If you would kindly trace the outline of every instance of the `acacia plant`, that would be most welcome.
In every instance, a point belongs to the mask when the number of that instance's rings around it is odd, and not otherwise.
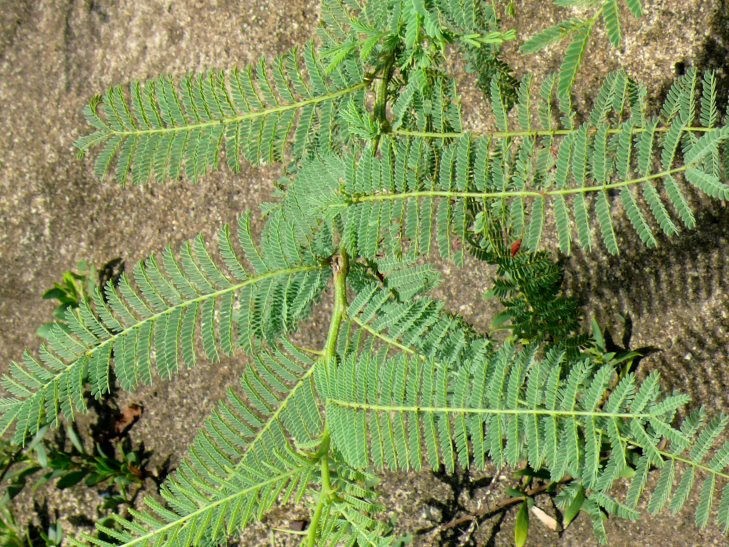
[[[640,380],[623,365],[632,357],[608,351],[598,328],[591,337],[582,334],[575,304],[559,295],[560,270],[542,247],[546,226],[553,226],[561,253],[569,254],[575,242],[588,251],[602,242],[610,254],[621,251],[616,225],[631,226],[646,247],[695,225],[686,190],[726,200],[729,129],[718,112],[715,75],[690,73],[675,82],[657,113],[648,112],[646,89],[621,71],[608,76],[588,113],[573,110],[572,86],[593,27],[603,21],[615,46],[621,40],[618,0],[557,1],[594,10],[550,28],[525,43],[528,52],[569,36],[561,71],[536,84],[529,76],[517,83],[497,56],[500,44],[516,35],[501,26],[496,4],[464,0],[323,0],[318,40],[251,67],[155,79],[112,89],[93,99],[84,112],[92,130],[76,143],[82,155],[92,153],[96,176],[134,185],[171,180],[199,181],[223,164],[236,172],[242,163],[283,162],[287,174],[273,203],[265,204],[262,233],[254,235],[249,214],[243,213],[235,226],[223,226],[213,245],[197,237],[176,251],[165,249],[66,313],[64,326],[51,329],[37,353],[26,353],[1,380],[9,396],[0,401],[0,430],[22,445],[42,428],[85,411],[85,391],[100,399],[108,393],[111,368],[121,389],[131,390],[223,354],[242,353],[240,383],[208,418],[176,472],[128,518],[117,517],[115,526],[98,526],[105,536],[124,544],[200,545],[234,535],[281,502],[310,503],[310,521],[301,538],[305,544],[388,543],[390,528],[381,518],[374,477],[381,470],[513,468],[547,483],[564,513],[564,525],[582,510],[603,540],[606,515],[636,519],[644,497],[650,511],[680,510],[697,488],[696,524],[705,527],[713,513],[719,526],[729,529],[729,443],[722,440],[728,418],[689,409],[687,395],[663,393],[656,372]],[[428,295],[439,279],[428,263],[439,260],[462,266],[468,253],[499,266],[493,294],[506,304],[500,322],[511,334],[503,341],[487,338]],[[446,56],[462,53],[486,84],[494,128],[481,134],[464,129],[457,83],[446,69]],[[295,334],[322,300],[331,309],[327,339],[318,350]],[[516,537],[521,544],[528,499],[524,498]],[[625,0],[632,16],[641,16],[641,0]],[[615,482],[628,479],[627,496],[614,495]],[[655,488],[647,492],[647,478],[653,469],[660,475]],[[86,535],[82,541],[106,545],[104,540]]]

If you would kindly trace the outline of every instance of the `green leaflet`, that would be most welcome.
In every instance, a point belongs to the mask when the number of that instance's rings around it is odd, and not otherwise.
[[[302,452],[298,447],[313,443],[321,431],[322,422],[316,399],[312,376],[316,363],[288,343],[283,343],[283,349],[261,352],[246,366],[238,389],[229,392],[226,400],[218,404],[195,439],[188,455],[164,484],[161,493],[163,503],[152,497],[146,497],[144,513],[131,509],[132,521],[113,515],[118,530],[100,524],[97,528],[127,546],[148,544],[178,546],[199,545],[203,539],[215,541],[229,537],[280,502],[300,501],[310,483],[318,476],[318,465],[315,458]],[[87,536],[84,541],[97,545],[116,545]]]
[[[538,99],[521,89],[517,106],[521,127],[507,130],[507,117],[495,79],[491,91],[499,131],[481,136],[459,133],[396,131],[388,144],[389,164],[383,165],[375,158],[366,161],[389,174],[384,178],[371,178],[363,168],[351,171],[345,184],[347,240],[352,250],[372,257],[382,248],[394,248],[397,252],[427,255],[438,249],[442,257],[460,263],[463,255],[453,252],[453,240],[468,240],[473,228],[478,233],[485,224],[477,220],[480,213],[494,215],[513,231],[512,241],[523,237],[526,249],[539,249],[545,223],[553,216],[562,252],[570,253],[574,232],[581,247],[590,250],[598,227],[607,250],[614,255],[620,251],[614,221],[621,209],[642,242],[649,247],[657,246],[656,226],[668,237],[678,234],[678,221],[691,228],[695,220],[679,180],[683,178],[699,191],[718,200],[729,197],[718,159],[729,134],[727,126],[716,127],[715,83],[710,74],[704,78],[702,95],[697,94],[698,77],[694,71],[676,81],[661,109],[661,118],[646,119],[645,92],[619,71],[606,78],[587,122],[577,128],[555,126],[550,104],[554,92],[550,83]],[[525,111],[529,107],[539,113],[541,127],[534,127]],[[707,126],[689,126],[698,108]],[[425,144],[439,139],[442,148]],[[390,174],[390,165],[403,166]]]
[[[626,5],[627,3],[628,8],[634,17],[641,17],[643,13],[642,4],[642,0],[626,0]]]
[[[549,353],[542,362],[530,351],[506,347],[494,353],[485,353],[455,371],[430,359],[422,360],[411,356],[351,355],[342,361],[323,387],[333,443],[353,467],[415,471],[424,467],[484,466],[482,447],[496,464],[514,466],[525,457],[538,468],[548,471],[555,482],[568,473],[585,487],[588,499],[612,513],[635,519],[634,507],[646,485],[650,464],[663,462],[663,470],[651,498],[650,510],[659,511],[671,496],[677,462],[683,463],[679,501],[673,503],[673,510],[680,509],[689,494],[696,470],[708,474],[701,487],[696,519],[700,527],[707,523],[711,506],[720,493],[715,486],[717,479],[729,479],[729,448],[724,441],[709,463],[704,460],[725,429],[727,418],[717,419],[704,428],[693,427],[692,417],[678,430],[669,425],[676,411],[688,402],[687,396],[661,397],[655,373],[641,385],[633,375],[627,375],[605,403],[615,373],[610,366],[597,367],[585,362],[569,364],[570,374],[563,376],[563,362],[558,353]],[[626,468],[625,449],[632,444],[643,451],[625,503],[610,498],[607,493]],[[726,522],[726,501],[720,502],[719,523]],[[667,448],[662,448],[662,438],[676,440]]]
[[[487,339],[479,335],[461,319],[446,312],[442,303],[423,297],[402,301],[390,290],[381,287],[369,280],[354,285],[359,294],[350,303],[347,314],[351,331],[349,337],[343,337],[343,354],[367,352],[360,351],[359,344],[365,341],[354,342],[363,331],[369,337],[389,350],[432,359],[444,364],[455,366],[482,353],[490,343]]]
[[[526,54],[535,53],[550,45],[560,41],[580,27],[583,23],[578,19],[569,19],[562,21],[540,32],[523,43],[520,49],[521,52]]]
[[[579,69],[585,54],[588,42],[592,33],[593,27],[592,22],[587,22],[578,29],[567,48],[560,69],[558,80],[558,95],[560,102],[560,108],[564,109],[571,103],[571,99],[570,95]]]
[[[219,165],[223,156],[232,170],[239,171],[241,156],[253,164],[281,161],[290,155],[297,160],[345,143],[348,138],[347,127],[340,124],[335,112],[350,100],[362,102],[365,85],[361,64],[350,58],[344,60],[334,73],[326,74],[313,47],[310,43],[301,53],[295,49],[271,62],[238,70],[187,75],[177,83],[168,77],[161,77],[142,84],[134,81],[127,92],[116,86],[94,100],[83,110],[94,131],[75,142],[82,155],[98,146],[94,171],[99,179],[109,174],[121,184],[186,179],[195,181]]]
[[[603,5],[603,19],[611,45],[616,48],[620,47],[622,40],[622,33],[619,18],[619,9],[617,0],[607,0]]]
[[[85,411],[85,383],[89,381],[91,391],[97,398],[109,391],[108,376],[111,364],[122,389],[133,390],[141,383],[151,384],[154,368],[161,377],[169,378],[181,368],[195,365],[197,357],[196,336],[200,335],[206,359],[216,361],[220,353],[229,354],[239,347],[251,350],[263,341],[275,341],[281,334],[291,331],[317,298],[329,276],[329,268],[307,249],[300,248],[289,225],[281,226],[272,234],[270,227],[264,234],[262,249],[253,242],[249,216],[239,218],[237,244],[243,248],[243,253],[235,249],[229,226],[220,231],[218,250],[225,266],[214,262],[201,236],[185,244],[177,254],[168,249],[159,257],[151,257],[133,268],[134,283],[124,275],[116,288],[110,285],[94,295],[92,307],[83,302],[78,311],[67,313],[68,330],[55,325],[37,358],[26,352],[22,362],[12,364],[9,374],[3,375],[2,384],[13,397],[1,400],[0,430],[4,432],[15,426],[14,441],[20,444],[46,423],[57,423],[60,414],[72,419],[76,411]],[[252,269],[241,265],[244,260],[250,262]]]

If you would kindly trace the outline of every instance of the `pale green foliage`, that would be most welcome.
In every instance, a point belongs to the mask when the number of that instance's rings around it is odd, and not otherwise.
[[[536,86],[530,77],[508,90],[497,73],[486,83],[496,130],[483,135],[464,132],[456,81],[443,68],[447,46],[492,47],[511,37],[508,32],[486,33],[481,15],[494,25],[497,13],[472,0],[390,0],[383,2],[324,1],[320,43],[244,70],[187,76],[177,83],[167,77],[108,91],[85,110],[93,132],[76,143],[84,153],[96,147],[95,173],[125,183],[200,178],[225,159],[232,170],[239,169],[241,155],[254,163],[283,161],[287,169],[275,202],[263,207],[265,224],[256,245],[248,214],[241,217],[235,234],[224,226],[214,250],[199,238],[137,264],[132,273],[65,316],[68,329],[55,328],[36,357],[27,354],[1,381],[11,396],[0,401],[0,431],[14,430],[14,442],[22,443],[42,426],[86,409],[85,389],[98,398],[107,393],[111,366],[122,388],[132,390],[158,376],[171,379],[181,367],[243,350],[241,382],[216,408],[160,495],[104,531],[122,544],[209,545],[234,535],[279,503],[310,503],[312,509],[306,544],[380,544],[395,541],[383,519],[371,471],[503,467],[520,467],[550,477],[567,524],[583,511],[603,541],[605,514],[636,519],[640,501],[649,498],[649,511],[682,509],[696,486],[699,496],[695,522],[704,527],[714,511],[720,526],[729,529],[729,442],[725,442],[727,419],[695,413],[680,421],[688,397],[662,394],[657,375],[618,374],[616,355],[576,334],[575,309],[558,301],[560,271],[541,254],[518,260],[541,247],[551,220],[562,252],[570,254],[574,240],[588,251],[599,237],[611,254],[623,246],[618,227],[625,218],[646,247],[695,224],[684,182],[708,197],[726,200],[727,128],[720,123],[715,75],[690,73],[673,84],[657,116],[649,116],[645,89],[620,72],[608,76],[588,113],[574,111],[568,96],[595,23],[603,18],[610,41],[617,46],[622,38],[617,0],[558,0],[560,6],[594,9],[593,17],[565,20],[526,43],[531,51],[570,36],[562,71]],[[469,251],[498,265],[502,280],[493,288],[519,321],[547,320],[568,325],[572,342],[515,328],[505,345],[486,338],[427,294],[439,280],[426,261],[435,255],[462,266]],[[335,297],[324,349],[302,349],[291,340],[330,280]],[[535,308],[523,294],[532,274],[535,287],[552,287]],[[622,501],[613,494],[614,481],[628,477],[631,485]],[[657,486],[646,495],[647,478],[653,468],[660,468]],[[627,1],[633,16],[642,14],[641,1]]]
[[[289,501],[300,501],[312,483],[318,480],[319,468],[315,452],[307,453],[302,447],[313,446],[321,430],[322,423],[312,379],[314,361],[289,344],[284,344],[285,349],[259,353],[242,376],[239,389],[230,391],[226,401],[219,404],[194,441],[188,455],[165,485],[161,493],[167,509],[151,496],[145,499],[148,515],[132,511],[135,521],[114,517],[121,531],[105,526],[100,528],[116,540],[131,545],[148,542],[175,545],[194,545],[232,535],[236,529],[263,515],[275,505]],[[361,534],[368,536],[383,532],[383,525],[367,515],[381,510],[372,500],[372,493],[359,484],[368,477],[343,465],[336,481],[341,496],[321,531],[333,540],[338,537],[351,538]],[[85,537],[86,541],[98,545],[109,545],[92,537]]]
[[[347,175],[344,189],[354,221],[346,220],[352,234],[348,238],[365,257],[378,250],[366,245],[376,240],[386,247],[390,237],[400,250],[406,241],[418,253],[428,253],[437,239],[443,257],[463,258],[452,251],[447,233],[463,237],[470,226],[465,211],[482,209],[484,213],[507,209],[506,224],[514,239],[523,238],[527,247],[536,251],[540,245],[547,213],[552,210],[562,252],[570,254],[574,230],[579,244],[589,250],[593,244],[593,225],[599,229],[606,248],[613,254],[620,252],[613,222],[620,204],[639,238],[649,247],[657,246],[656,228],[668,237],[678,234],[677,220],[690,229],[695,225],[693,213],[676,177],[682,174],[699,191],[718,199],[728,199],[729,189],[721,180],[725,174],[720,158],[729,129],[716,126],[715,79],[710,72],[704,77],[702,100],[697,99],[697,76],[692,70],[672,86],[659,118],[647,117],[645,93],[621,72],[612,74],[603,85],[585,122],[575,127],[576,112],[563,112],[558,122],[549,105],[551,87],[537,99],[521,92],[516,108],[520,115],[515,128],[509,122],[497,86],[493,90],[492,104],[500,133],[482,136],[429,133],[422,137],[447,140],[443,153],[437,152],[416,138],[413,142],[401,139],[385,150],[394,150],[390,158],[384,152],[381,160],[371,160],[383,177],[368,177],[362,174],[370,160],[358,163],[358,169]],[[436,155],[440,166],[437,172],[422,177],[419,172],[432,172]],[[356,225],[357,215],[367,219],[367,225]],[[484,225],[477,215],[475,227],[478,232]],[[539,122],[533,123],[530,111],[538,112]],[[422,136],[417,132],[407,132],[408,137]],[[710,126],[699,125],[704,119]]]
[[[280,161],[289,149],[295,158],[306,158],[319,151],[342,146],[347,139],[346,127],[342,127],[336,113],[346,99],[362,101],[363,74],[358,64],[349,61],[327,75],[313,47],[310,43],[301,54],[295,49],[269,63],[262,62],[247,69],[187,75],[177,85],[170,77],[162,77],[143,83],[135,82],[130,85],[128,94],[120,87],[111,88],[103,97],[96,97],[84,111],[86,118],[95,131],[75,143],[83,155],[90,147],[102,146],[95,163],[95,175],[100,178],[111,173],[122,184],[131,181],[135,184],[185,177],[193,182],[219,165],[223,151],[228,165],[235,171],[239,170],[241,155],[254,164]]]
[[[403,356],[394,359],[375,354],[346,358],[321,389],[327,401],[326,411],[334,444],[349,464],[364,469],[420,470],[424,466],[452,471],[457,466],[483,468],[487,462],[514,467],[525,460],[531,468],[548,470],[552,481],[558,482],[568,475],[588,492],[588,500],[600,507],[637,519],[636,507],[652,464],[664,467],[649,506],[651,511],[660,510],[669,498],[674,477],[691,484],[673,471],[686,450],[690,464],[685,476],[692,477],[698,467],[709,473],[701,489],[701,502],[696,510],[696,521],[701,527],[707,524],[717,477],[726,478],[729,470],[729,441],[722,444],[707,464],[702,462],[725,430],[729,418],[721,418],[700,429],[694,417],[685,421],[680,430],[671,426],[676,411],[687,403],[686,395],[661,396],[656,373],[639,383],[633,375],[624,376],[618,384],[613,366],[596,367],[587,361],[566,363],[564,354],[552,350],[543,361],[537,360],[533,349],[518,351],[508,345],[495,354],[489,353],[462,364],[454,373],[434,360]],[[628,445],[639,448],[643,454],[638,460],[636,474],[624,503],[612,499],[609,494],[614,482],[626,472],[631,451]],[[687,486],[674,497],[673,510],[681,510],[691,488]],[[723,526],[729,517],[724,510],[717,515]],[[672,443],[667,451],[661,447],[663,437]]]
[[[264,249],[260,250],[252,239],[249,216],[240,216],[236,239],[226,225],[220,232],[218,248],[222,261],[214,261],[200,236],[184,245],[178,254],[169,250],[136,265],[133,270],[133,281],[124,275],[116,287],[109,284],[93,296],[93,308],[83,301],[76,310],[67,310],[64,328],[57,326],[51,331],[37,358],[25,353],[22,363],[12,363],[10,373],[2,378],[3,385],[13,397],[2,399],[0,429],[4,432],[15,426],[14,442],[22,443],[47,423],[57,423],[60,413],[73,420],[75,412],[86,411],[84,394],[86,382],[95,398],[109,392],[109,375],[111,364],[121,387],[128,390],[151,383],[155,369],[161,378],[170,378],[183,366],[195,366],[199,351],[198,336],[207,360],[216,362],[221,354],[229,355],[238,347],[253,349],[263,340],[273,341],[283,333],[291,331],[310,308],[326,284],[330,271],[309,249],[298,248],[282,229],[291,228],[271,223],[264,236]],[[235,249],[234,238],[244,252]]]
[[[657,230],[670,237],[679,233],[678,222],[691,229],[695,223],[690,205],[676,178],[682,174],[698,191],[717,199],[729,199],[729,187],[722,182],[723,166],[719,160],[729,128],[716,126],[715,77],[707,72],[699,99],[696,73],[691,71],[672,86],[658,118],[647,116],[645,92],[621,72],[612,74],[603,85],[585,122],[578,126],[573,123],[578,114],[569,110],[558,117],[550,110],[551,88],[541,97],[531,97],[528,79],[522,87],[516,107],[520,119],[513,128],[503,106],[498,84],[493,87],[492,102],[499,133],[477,137],[466,133],[404,131],[382,139],[379,156],[326,156],[304,169],[291,190],[291,199],[306,205],[301,212],[331,221],[342,219],[344,241],[350,253],[372,259],[380,253],[429,255],[437,248],[441,257],[462,263],[464,250],[453,242],[465,240],[472,229],[483,232],[485,215],[506,210],[505,223],[513,239],[524,239],[525,248],[539,249],[548,213],[553,215],[562,252],[570,254],[574,232],[582,248],[591,249],[597,229],[608,252],[619,253],[614,221],[621,206],[640,240],[649,247],[657,246]],[[710,125],[694,125],[703,120]]]
[[[446,55],[446,46],[454,44],[478,58],[488,73],[499,72],[499,65],[488,71],[489,62],[496,60],[496,53],[501,43],[516,38],[513,31],[501,32],[496,25],[496,16],[491,7],[475,0],[436,0],[429,2],[418,0],[411,1],[387,0],[380,2],[360,2],[356,0],[324,0],[322,7],[322,26],[319,31],[325,58],[330,58],[330,69],[337,66],[345,59],[354,56],[373,66],[373,74],[389,79],[395,70],[407,71],[408,76],[393,96],[391,117],[386,123],[383,119],[384,110],[376,103],[374,110],[374,123],[386,126],[381,129],[404,127],[441,131],[461,131],[460,114],[453,81],[445,76],[441,65]],[[382,97],[375,97],[379,104]]]
[[[136,524],[117,518],[124,532],[103,528],[111,536],[129,545],[145,542],[174,545],[197,545],[203,537],[214,539],[230,535],[234,529],[262,516],[273,504],[300,499],[320,478],[316,455],[317,438],[321,431],[322,417],[317,402],[323,392],[314,388],[316,362],[285,341],[283,349],[259,353],[242,375],[240,389],[230,392],[226,401],[220,404],[193,443],[191,451],[162,491],[162,497],[170,505],[167,510],[152,498],[145,499],[151,514],[143,516],[135,511]],[[341,337],[343,354],[358,354],[380,343],[391,349],[422,353],[454,364],[483,353],[486,343],[458,319],[443,312],[441,304],[425,299],[406,304],[399,302],[393,293],[369,281],[349,307],[347,331]],[[371,538],[384,531],[382,525],[370,516],[381,509],[371,500],[372,494],[362,483],[366,478],[346,460],[338,461],[340,498],[333,507],[329,519],[322,526],[322,534],[335,544],[336,537],[350,541],[359,534]],[[353,272],[353,283],[360,276],[366,276],[365,271]],[[99,546],[105,543],[86,538]]]
[[[296,451],[296,443],[307,444],[320,432],[321,418],[315,404],[311,375],[314,362],[289,346],[287,352],[261,353],[245,370],[239,390],[229,392],[227,400],[219,404],[193,443],[189,454],[166,483],[161,493],[169,508],[164,508],[152,496],[144,499],[150,515],[133,525],[127,520],[117,517],[116,522],[121,525],[123,533],[104,528],[114,538],[129,543],[150,541],[186,545],[198,545],[203,537],[216,538],[225,534],[230,535],[236,528],[265,513],[276,503],[282,491],[284,503],[289,499],[299,500],[317,471],[316,461]]]

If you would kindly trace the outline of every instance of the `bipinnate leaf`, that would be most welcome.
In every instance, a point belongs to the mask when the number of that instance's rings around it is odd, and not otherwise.
[[[128,91],[116,86],[90,102],[83,112],[94,131],[78,140],[76,145],[82,155],[97,147],[94,171],[98,179],[109,175],[122,184],[185,179],[195,181],[219,166],[223,157],[233,171],[239,171],[243,156],[253,165],[281,161],[289,157],[300,160],[331,149],[336,143],[341,147],[349,138],[348,125],[340,120],[336,112],[352,100],[361,104],[366,85],[360,64],[350,57],[341,60],[340,65],[330,73],[326,72],[313,46],[309,43],[302,52],[294,49],[271,62],[225,72],[215,71],[187,75],[178,82],[166,75],[143,83],[133,81]]]
[[[262,351],[245,368],[238,388],[230,391],[225,400],[219,403],[196,437],[188,454],[161,487],[161,501],[155,496],[147,496],[141,508],[130,510],[131,521],[113,514],[113,525],[98,524],[97,529],[117,541],[112,543],[85,535],[82,541],[97,545],[144,545],[195,546],[207,542],[217,542],[233,535],[280,503],[300,501],[309,486],[317,477],[319,469],[317,458],[297,448],[314,444],[323,424],[317,404],[312,375],[317,363],[285,341],[280,349]]]
[[[407,133],[407,138],[387,137],[381,158],[356,159],[357,168],[345,172],[341,210],[349,251],[372,258],[385,249],[422,256],[438,251],[442,257],[460,264],[463,256],[457,249],[460,241],[488,240],[486,217],[496,214],[512,234],[510,243],[520,239],[524,248],[533,251],[541,247],[546,227],[553,219],[561,252],[571,253],[573,238],[586,250],[592,249],[597,233],[610,254],[618,254],[623,243],[615,222],[623,214],[642,243],[650,248],[658,245],[657,229],[669,237],[679,234],[679,222],[690,229],[695,226],[694,214],[685,193],[685,182],[712,199],[729,200],[727,186],[722,180],[717,156],[725,149],[729,128],[717,125],[715,80],[708,74],[701,82],[694,70],[671,86],[659,118],[646,117],[646,94],[621,71],[610,75],[600,90],[588,120],[577,128],[570,124],[576,113],[569,107],[559,124],[555,122],[550,103],[563,98],[561,90],[553,91],[554,78],[549,78],[539,97],[529,97],[528,88],[521,87],[517,109],[521,128],[510,128],[498,81],[493,79],[490,91],[498,132],[481,136],[464,133]],[[687,125],[699,109],[707,127]],[[436,148],[429,139],[442,138]],[[539,116],[541,127],[531,121]],[[436,161],[438,170],[430,167]]]
[[[226,225],[220,232],[218,251],[222,257],[222,264],[213,260],[201,236],[184,244],[177,254],[170,249],[137,264],[133,269],[133,279],[123,275],[117,286],[108,285],[93,295],[91,304],[82,302],[77,310],[68,309],[64,326],[56,325],[36,356],[26,352],[21,363],[13,363],[1,382],[10,397],[0,400],[0,431],[5,432],[14,427],[13,442],[21,444],[45,424],[58,422],[61,415],[72,420],[76,413],[85,411],[87,383],[93,396],[98,398],[109,392],[109,375],[111,365],[120,386],[127,391],[151,383],[155,370],[161,378],[170,378],[182,368],[195,365],[199,354],[198,337],[206,359],[213,361],[242,347],[250,351],[265,341],[272,342],[291,330],[308,311],[325,285],[330,271],[310,249],[302,248],[287,225],[275,222],[264,234],[262,248],[254,243],[248,215],[239,218],[237,243]]]

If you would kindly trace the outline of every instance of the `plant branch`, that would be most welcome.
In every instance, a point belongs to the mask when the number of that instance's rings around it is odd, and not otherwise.
[[[373,151],[373,155],[377,153],[382,131],[386,132],[390,132],[390,125],[387,114],[388,86],[393,73],[394,63],[394,53],[390,53],[386,58],[383,66],[380,78],[375,88],[375,104],[373,110],[373,117],[380,129],[374,141]]]
[[[572,188],[561,188],[553,190],[536,191],[536,190],[481,192],[426,190],[397,193],[383,193],[359,196],[353,196],[349,198],[352,204],[366,202],[403,200],[421,198],[439,198],[437,197],[456,199],[461,198],[484,199],[527,197],[536,198],[540,197],[547,198],[558,195],[564,195],[585,194],[632,186],[673,175],[679,174],[688,170],[691,164],[687,163],[682,166],[642,177],[612,183]]]
[[[336,354],[337,343],[342,321],[346,312],[347,305],[346,286],[346,278],[348,274],[349,264],[348,256],[345,250],[341,249],[339,254],[334,257],[332,262],[334,289],[334,307],[332,311],[328,336],[320,359],[319,366],[325,366],[328,373],[333,365]],[[320,446],[317,454],[319,459],[322,484],[317,503],[308,529],[306,538],[303,543],[310,547],[315,547],[317,539],[317,533],[325,510],[331,503],[334,494],[334,490],[331,483],[331,475],[329,465],[329,453],[331,440],[328,425],[325,426]]]
[[[337,342],[342,321],[346,313],[347,304],[346,289],[346,278],[348,274],[349,266],[349,261],[347,253],[342,249],[339,255],[335,256],[332,261],[332,265],[334,277],[335,300],[327,340],[323,352],[323,356],[324,360],[329,360],[336,355]]]
[[[367,412],[396,413],[412,413],[417,415],[428,414],[467,415],[471,414],[544,416],[563,417],[585,417],[633,420],[640,419],[649,419],[656,416],[650,413],[619,413],[595,411],[558,410],[526,408],[479,408],[440,406],[426,406],[364,403],[330,398],[327,403],[344,408],[349,408]],[[631,440],[632,444],[638,444]]]
[[[317,532],[325,509],[331,502],[334,493],[331,483],[329,464],[330,435],[328,429],[325,429],[319,451],[322,484],[317,503],[309,526],[304,544],[309,547],[315,547],[317,538]]]
[[[389,134],[406,137],[433,139],[439,139],[460,138],[469,134],[487,137],[494,139],[541,137],[550,137],[565,136],[576,133],[579,129],[556,129],[534,130],[502,131],[487,132],[481,133],[472,131],[464,132],[438,132],[418,131],[402,129],[393,129]],[[701,132],[709,132],[721,129],[717,127],[692,127],[684,127],[681,131],[690,133]],[[606,130],[608,135],[619,134],[625,132],[626,128],[610,128]],[[641,127],[635,127],[630,129],[631,134],[641,134],[649,128]],[[663,126],[654,128],[655,133],[666,133],[671,127]],[[597,128],[592,127],[588,129],[588,134],[593,134],[597,132]]]

